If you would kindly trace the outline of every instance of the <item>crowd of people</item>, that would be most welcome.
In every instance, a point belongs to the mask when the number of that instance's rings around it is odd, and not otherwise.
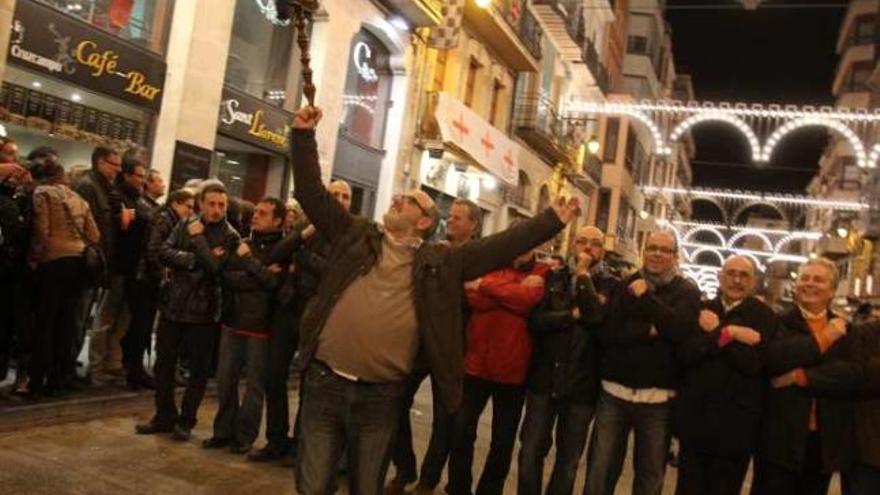
[[[72,182],[52,149],[38,149],[20,161],[11,139],[0,145],[3,297],[3,369],[14,359],[30,399],[82,385],[75,367],[90,307],[97,300],[96,320],[90,329],[89,375],[93,383],[122,372],[131,387],[155,388],[155,414],[135,432],[189,440],[209,378],[216,376],[218,408],[205,449],[226,449],[255,462],[279,461],[296,466],[296,490],[309,495],[333,493],[338,467],[344,463],[350,492],[360,494],[434,493],[446,471],[448,495],[502,495],[519,437],[516,488],[521,495],[568,495],[574,491],[577,471],[586,450],[585,495],[614,494],[633,435],[634,495],[661,494],[673,436],[680,442],[676,494],[739,494],[753,465],[752,495],[826,494],[833,473],[840,473],[846,495],[880,494],[880,325],[873,319],[853,323],[830,310],[839,279],[836,264],[821,257],[800,266],[790,309],[773,310],[757,296],[761,276],[751,258],[733,255],[721,267],[719,296],[708,301],[678,270],[679,248],[675,234],[660,229],[647,235],[640,269],[621,278],[605,266],[605,233],[590,225],[576,230],[570,259],[539,259],[535,249],[556,235],[580,213],[577,200],[563,200],[498,234],[480,238],[481,209],[468,199],[455,200],[446,215],[446,240],[433,240],[441,216],[431,197],[420,189],[398,194],[379,223],[350,213],[351,189],[343,180],[323,185],[314,132],[321,110],[307,106],[295,115],[291,139],[295,192],[305,218],[297,223],[284,202],[268,196],[253,206],[231,199],[222,182],[209,180],[165,194],[162,179],[136,154],[96,147],[91,169]],[[416,458],[409,412],[417,392],[429,376],[433,398],[432,432],[420,467]],[[491,442],[484,462],[474,462],[479,418],[492,401]],[[294,361],[299,372],[299,409],[291,426],[287,381]],[[143,367],[157,319],[153,375]],[[552,447],[556,452],[549,480],[543,476]],[[265,410],[265,444],[255,449]],[[186,386],[178,407],[175,390],[178,384]],[[473,465],[483,466],[475,484]]]

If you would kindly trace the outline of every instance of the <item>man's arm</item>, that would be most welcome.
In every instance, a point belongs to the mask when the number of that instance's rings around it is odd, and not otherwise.
[[[163,242],[159,251],[159,260],[163,265],[174,269],[187,270],[194,270],[196,263],[196,255],[191,252],[183,250],[177,248],[177,239],[182,235],[188,235],[186,231],[187,221],[180,221],[172,230],[168,236]]]
[[[548,240],[563,229],[565,225],[553,209],[549,207],[541,214],[504,231],[479,240],[471,241],[454,250],[462,259],[462,280],[472,280],[508,265],[518,256]]]
[[[321,180],[321,172],[315,138],[315,131],[311,129],[293,129],[291,137],[291,157],[295,183],[294,195],[302,207],[304,212],[315,226],[318,232],[332,242],[351,225],[353,217],[328,191]]]
[[[700,291],[695,287],[690,287],[677,299],[673,305],[668,305],[659,299],[650,291],[637,298],[637,306],[643,310],[653,324],[661,336],[671,342],[677,343],[682,341],[688,337],[696,327],[700,305]]]

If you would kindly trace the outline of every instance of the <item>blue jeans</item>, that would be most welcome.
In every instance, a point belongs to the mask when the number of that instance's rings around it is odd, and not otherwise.
[[[233,329],[223,328],[220,342],[219,361],[217,375],[218,410],[214,420],[214,437],[222,439],[234,439],[246,445],[252,444],[258,435],[262,416],[265,393],[265,374],[268,358],[268,338],[264,339],[237,334]],[[239,382],[243,366],[246,371],[246,392],[239,404]]]
[[[880,494],[880,472],[877,468],[860,463],[853,466],[850,470],[842,474],[843,495],[869,495]]]
[[[598,401],[595,420],[590,440],[587,462],[587,472],[584,495],[612,495],[620,475],[627,450],[629,432],[635,430],[634,464],[635,476],[631,493],[635,495],[661,495],[670,440],[670,413],[671,407],[669,403],[653,404],[628,402],[612,396],[603,391]]]
[[[316,361],[309,364],[303,383],[300,450],[297,468],[297,485],[299,493],[306,495],[325,495],[332,492],[332,482],[344,448],[347,452],[349,491],[352,495],[380,495],[383,491],[384,478],[389,464],[392,442],[395,436],[401,400],[405,389],[404,381],[389,383],[371,383],[351,381],[336,374],[326,366]]]
[[[545,494],[550,495],[568,495],[572,493],[579,462],[585,446],[590,423],[594,410],[594,405],[575,403],[569,400],[552,398],[547,395],[528,393],[526,400],[525,418],[521,430],[521,446],[518,463],[518,495],[541,495],[543,483],[544,461],[553,443],[553,430],[555,425],[556,456],[553,470]]]

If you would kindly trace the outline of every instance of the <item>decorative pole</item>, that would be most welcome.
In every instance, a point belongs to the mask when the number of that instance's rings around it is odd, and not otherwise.
[[[312,80],[313,71],[310,66],[310,39],[307,27],[311,23],[314,13],[320,8],[319,0],[275,0],[276,4],[277,16],[279,20],[289,20],[292,12],[295,27],[297,32],[297,43],[301,52],[301,66],[303,82],[303,92],[309,105],[314,107],[316,88]]]

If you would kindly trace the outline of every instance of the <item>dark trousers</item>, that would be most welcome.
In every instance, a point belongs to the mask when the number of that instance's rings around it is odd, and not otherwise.
[[[213,345],[218,328],[216,323],[195,324],[174,322],[161,318],[157,336],[157,353],[154,372],[156,381],[156,415],[153,421],[163,424],[171,424],[176,422],[190,429],[196,425],[198,408],[203,398],[214,354]],[[177,363],[181,347],[185,347],[189,360],[189,368],[190,374],[183,397],[179,415],[174,394]]]
[[[268,338],[262,338],[237,334],[233,329],[224,328],[221,335],[219,361],[217,376],[218,408],[214,422],[214,438],[235,439],[246,445],[252,444],[258,435],[262,416],[265,391],[265,373],[268,356]],[[246,390],[243,399],[239,402],[239,382],[243,367],[246,371]]]
[[[579,462],[584,449],[594,409],[592,404],[577,403],[570,400],[552,398],[548,395],[529,393],[526,398],[525,415],[521,431],[521,446],[518,462],[518,495],[568,495],[572,493]],[[553,444],[554,423],[555,429],[556,457],[553,470],[546,491],[542,492],[544,468],[544,462]]]
[[[509,472],[514,447],[525,398],[525,386],[497,383],[466,375],[464,379],[462,405],[454,420],[453,440],[449,463],[447,493],[451,495],[471,495],[472,491],[472,469],[475,443],[479,419],[489,400],[492,400],[492,421],[491,442],[486,461],[475,492],[478,495],[502,495],[505,481]]]
[[[873,495],[880,494],[880,469],[861,463],[857,463],[849,470],[842,474],[843,495]]]
[[[680,461],[676,486],[676,495],[701,495],[705,494],[722,495],[739,495],[743,484],[750,460],[750,456],[734,459],[689,452],[685,447],[680,454]]]
[[[128,375],[138,375],[145,374],[143,360],[150,343],[157,310],[159,288],[157,283],[149,279],[136,279],[132,278],[125,279],[125,295],[131,317],[127,330],[121,341],[123,356],[123,364]]]
[[[325,495],[332,492],[332,482],[343,450],[347,451],[349,491],[352,495],[378,495],[382,493],[384,480],[390,460],[390,452],[396,431],[397,421],[405,385],[403,381],[379,384],[351,381],[336,374],[320,363],[314,361],[307,370],[303,382],[304,389],[301,419],[302,432],[297,469],[297,486],[299,493],[306,495]]]
[[[290,427],[289,409],[287,384],[290,373],[291,362],[298,344],[298,334],[299,316],[283,307],[276,309],[273,319],[269,341],[268,360],[266,370],[266,439],[271,444],[284,447],[288,442],[288,434]]]
[[[432,489],[438,485],[451,448],[454,415],[447,412],[439,395],[436,387],[432,387],[432,402],[433,414],[431,435],[425,456],[418,477],[420,486]],[[413,446],[410,415],[415,396],[428,373],[423,371],[414,373],[407,379],[406,392],[401,405],[401,412],[399,418],[398,431],[392,455],[392,461],[397,471],[396,477],[408,483],[416,480],[417,474],[416,458]]]
[[[5,379],[8,371],[10,360],[15,357],[18,372],[24,374],[30,355],[30,342],[32,323],[31,303],[39,297],[35,288],[35,273],[28,269],[23,260],[16,262],[22,264],[10,266],[0,274],[0,381]]]
[[[822,473],[822,458],[820,436],[816,433],[811,433],[808,437],[805,450],[805,456],[803,468],[799,471],[788,469],[772,462],[757,460],[755,464],[755,472],[751,495],[824,495],[828,493],[831,475]]]
[[[670,441],[670,403],[634,403],[619,399],[603,391],[600,395],[588,450],[586,482],[584,488],[584,495],[609,495],[613,494],[621,472],[627,450],[630,431],[635,431],[635,448],[633,452],[635,477],[631,491],[632,495],[661,495]]]
[[[75,361],[70,351],[74,344],[76,327],[74,310],[78,298],[82,296],[83,287],[82,282],[85,267],[82,257],[65,257],[40,265],[37,273],[40,306],[36,312],[32,339],[33,353],[29,371],[30,379],[29,388],[35,392],[42,392],[44,385],[44,380],[48,379],[51,385],[59,386],[75,375]]]

